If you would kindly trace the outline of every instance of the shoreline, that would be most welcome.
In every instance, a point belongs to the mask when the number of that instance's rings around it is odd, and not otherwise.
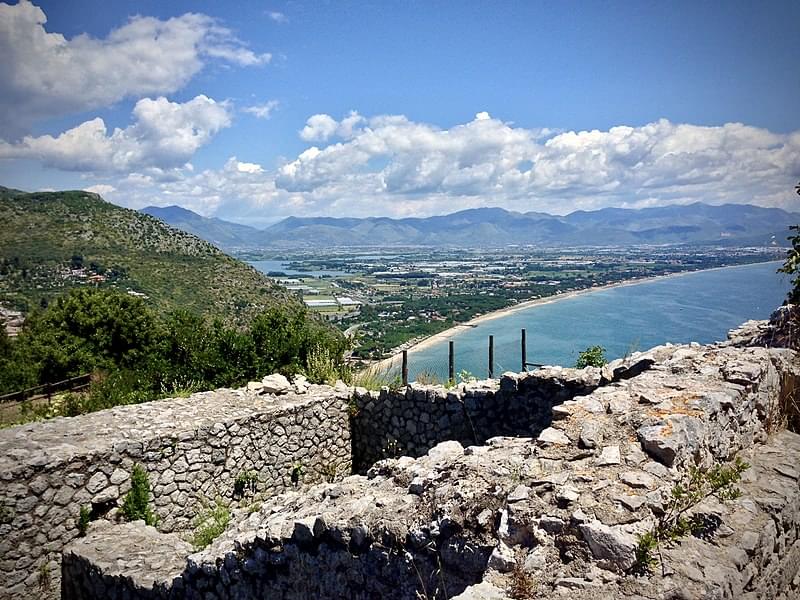
[[[392,349],[393,355],[375,362],[366,368],[381,371],[389,371],[400,365],[402,350],[407,350],[409,354],[422,351],[438,343],[447,341],[467,328],[472,328],[482,323],[510,315],[528,309],[595,292],[630,286],[698,273],[763,264],[781,261],[765,261],[732,265],[637,278],[571,291],[542,298],[537,298],[523,301],[517,304],[477,316],[467,322],[456,324],[445,330],[411,343],[407,347],[405,344]]]

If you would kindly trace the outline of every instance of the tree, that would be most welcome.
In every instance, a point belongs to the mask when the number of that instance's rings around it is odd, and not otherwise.
[[[787,300],[789,303],[796,304],[800,303],[800,225],[790,226],[790,231],[794,231],[795,235],[790,235],[787,239],[791,242],[792,248],[787,252],[787,256],[783,265],[778,271],[794,277],[792,281],[792,287],[788,294]],[[800,195],[800,182],[795,188],[798,195]]]
[[[42,383],[55,381],[84,372],[100,369],[131,368],[140,364],[147,358],[153,347],[156,330],[156,319],[141,299],[111,289],[84,288],[76,289],[52,302],[44,311],[29,317],[19,341],[31,361],[39,365],[39,379]]]

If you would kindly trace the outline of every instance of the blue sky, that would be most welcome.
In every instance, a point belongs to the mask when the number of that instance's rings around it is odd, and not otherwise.
[[[0,185],[30,189],[86,188],[101,192],[106,199],[127,206],[179,204],[202,213],[259,225],[290,215],[430,215],[481,205],[561,213],[607,206],[644,206],[692,202],[749,202],[797,210],[792,186],[800,176],[800,41],[798,2],[236,2],[166,2],[70,1],[0,5],[0,52],[9,58],[0,67]]]

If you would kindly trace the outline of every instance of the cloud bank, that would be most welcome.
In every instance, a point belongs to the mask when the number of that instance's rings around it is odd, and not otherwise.
[[[672,123],[664,119],[638,127],[620,126],[604,131],[561,131],[518,127],[481,112],[471,121],[447,129],[412,121],[401,115],[363,116],[353,111],[340,120],[324,113],[311,116],[299,133],[300,139],[317,142],[272,170],[250,167],[232,157],[224,167],[198,173],[182,171],[178,179],[133,187],[112,183],[117,189],[112,198],[142,206],[158,196],[164,203],[179,203],[205,213],[244,220],[251,214],[256,220],[293,215],[367,216],[372,215],[404,216],[440,214],[471,207],[496,206],[522,211],[538,210],[561,214],[579,209],[591,210],[608,206],[641,207],[674,203],[752,203],[798,210],[792,188],[800,176],[800,132],[780,134],[738,123],[710,126]]]
[[[42,9],[25,0],[16,5],[0,4],[0,112],[0,130],[6,139],[24,132],[37,120],[105,107],[125,98],[171,93],[180,89],[211,60],[219,60],[241,66],[257,66],[270,62],[271,54],[254,52],[234,36],[232,32],[207,15],[191,13],[165,20],[150,17],[136,16],[101,40],[83,33],[71,39],[45,30],[46,16]]]

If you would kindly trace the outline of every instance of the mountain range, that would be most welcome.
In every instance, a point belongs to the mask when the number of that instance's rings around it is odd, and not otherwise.
[[[781,209],[739,204],[712,205],[696,203],[637,209],[607,208],[594,211],[578,211],[562,216],[538,212],[523,213],[497,208],[469,209],[442,216],[395,219],[384,217],[352,218],[310,217],[289,217],[264,229],[231,223],[217,218],[207,218],[177,206],[144,208],[144,212],[228,250],[258,249],[262,248],[291,249],[339,246],[387,246],[496,247],[508,245],[573,246],[608,246],[686,244],[757,245],[784,244],[789,225],[800,224],[800,213],[790,213]]]

